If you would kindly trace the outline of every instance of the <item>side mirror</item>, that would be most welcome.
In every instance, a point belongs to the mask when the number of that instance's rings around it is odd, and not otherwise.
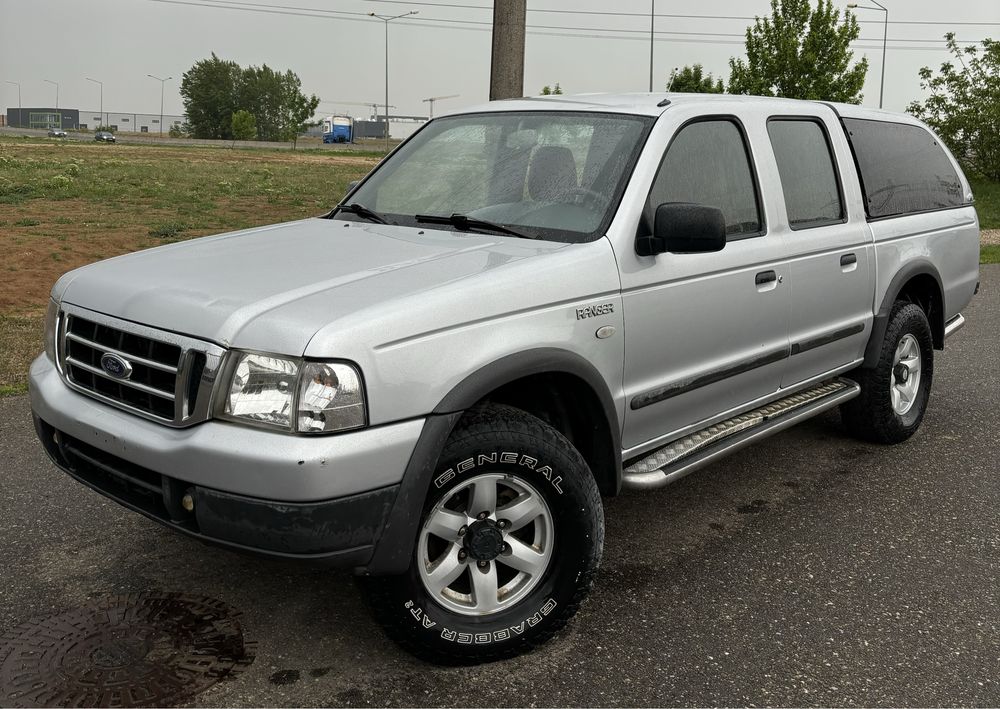
[[[346,194],[348,194],[356,188],[360,182],[360,180],[355,180],[349,182],[347,186]]]
[[[658,206],[655,213],[653,235],[637,237],[636,250],[640,256],[654,256],[662,252],[683,253],[702,253],[721,251],[726,245],[726,228],[724,216],[721,210],[715,207],[691,203],[665,203]]]

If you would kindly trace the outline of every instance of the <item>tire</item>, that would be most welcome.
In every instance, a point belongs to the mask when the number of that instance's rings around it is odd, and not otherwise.
[[[582,456],[558,431],[533,416],[509,406],[489,405],[470,410],[459,422],[442,451],[421,516],[421,522],[408,571],[398,576],[361,579],[375,615],[392,639],[420,659],[447,665],[478,664],[517,656],[548,640],[573,616],[590,589],[600,563],[604,533],[603,507],[596,481]],[[454,580],[445,583],[431,571],[453,570],[456,564],[463,566]],[[520,517],[509,501],[515,495],[520,503],[531,502],[532,513]],[[483,519],[477,508],[489,506],[489,489],[496,491],[495,512]],[[514,570],[504,560],[519,564],[513,544],[532,572]],[[481,595],[474,581],[484,584]]]
[[[858,369],[849,376],[860,384],[861,394],[840,407],[842,420],[850,434],[860,439],[876,443],[893,444],[907,440],[917,431],[923,419],[929,398],[933,375],[933,341],[929,322],[923,310],[916,304],[900,301],[893,305],[876,366],[869,369]],[[897,371],[901,348],[911,355],[916,354],[917,374],[911,374],[913,357],[905,357],[901,363],[905,366],[909,363],[906,376]],[[901,387],[913,387],[908,407],[905,395],[900,396]],[[917,377],[918,381],[914,386],[912,379]]]

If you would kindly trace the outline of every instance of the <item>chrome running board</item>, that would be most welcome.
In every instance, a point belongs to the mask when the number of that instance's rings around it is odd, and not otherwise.
[[[729,454],[853,398],[860,393],[860,386],[851,380],[838,378],[805,390],[706,428],[653,451],[626,464],[623,473],[623,488],[628,489],[648,489],[662,487]]]

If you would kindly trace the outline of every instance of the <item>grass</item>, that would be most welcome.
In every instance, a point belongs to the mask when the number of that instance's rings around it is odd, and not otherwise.
[[[1000,245],[982,245],[980,253],[980,264],[1000,264]]]
[[[970,180],[976,202],[976,207],[982,229],[1000,229],[1000,182],[994,182],[981,178]]]
[[[61,273],[97,260],[170,242],[322,214],[340,199],[350,181],[359,179],[375,165],[380,153],[310,149],[292,151],[256,148],[235,150],[213,147],[82,143],[0,136],[0,248],[5,257],[0,269],[0,396],[25,392],[28,364],[41,349],[41,328],[49,290]]]

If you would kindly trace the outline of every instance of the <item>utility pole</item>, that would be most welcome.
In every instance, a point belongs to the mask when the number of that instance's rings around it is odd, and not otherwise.
[[[161,82],[161,104],[160,108],[159,131],[160,138],[164,132],[162,131],[163,121],[164,89],[165,82],[172,79],[172,77],[160,78],[150,74],[147,74],[147,76]]]
[[[526,0],[494,0],[492,51],[489,100],[497,100],[522,97],[524,93],[524,64],[526,17]]]
[[[4,82],[11,84],[16,85],[18,90],[18,127],[22,127],[23,119],[22,115],[21,94],[21,86],[19,82],[16,82],[7,80]]]
[[[99,84],[100,88],[100,107],[99,111],[101,116],[101,126],[106,125],[106,121],[104,117],[103,106],[103,82],[89,77],[84,77],[89,81]]]
[[[883,107],[884,86],[887,40],[888,10],[885,6],[875,0],[871,0],[876,7],[861,5],[854,3],[850,3],[846,6],[851,9],[859,8],[864,9],[879,10],[884,13],[883,44],[882,54],[881,77],[879,99],[879,109]]]
[[[56,90],[55,99],[55,107],[58,112],[59,104],[59,86],[58,82],[46,79],[43,79],[43,81],[52,84],[56,87],[55,92]],[[61,123],[61,116],[60,118],[60,125]]]
[[[420,11],[411,11],[393,16],[386,16],[377,14],[369,11],[369,15],[383,21],[385,28],[385,114],[384,118],[385,122],[385,147],[387,154],[389,150],[389,103],[388,105],[389,95],[388,52],[389,52],[388,29],[390,21],[417,14]]]

